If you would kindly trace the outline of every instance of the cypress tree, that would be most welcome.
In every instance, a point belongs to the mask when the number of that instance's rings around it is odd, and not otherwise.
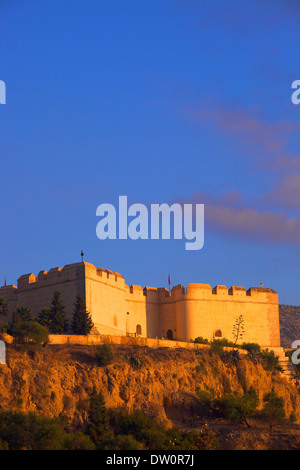
[[[103,396],[101,392],[97,393],[97,392],[94,386],[91,396],[90,400],[89,419],[90,424],[89,429],[89,434],[92,440],[97,446],[101,445],[102,440],[108,434],[109,430],[109,424],[108,415],[106,410],[105,401]]]
[[[0,297],[0,315],[5,316],[8,314],[8,304],[7,300],[4,297]]]
[[[86,305],[80,293],[77,294],[74,306],[73,320],[71,327],[74,334],[79,335],[88,335],[93,327],[94,325],[92,320],[91,315],[87,310]]]
[[[61,293],[55,290],[53,297],[52,304],[50,310],[50,316],[51,320],[50,325],[50,332],[54,334],[62,334],[66,332],[68,328],[68,323],[67,319],[65,315],[65,307],[61,300]]]
[[[33,317],[31,312],[29,308],[28,307],[20,306],[21,307],[17,307],[15,311],[13,312],[11,326],[12,326],[18,323],[19,322],[33,321]]]
[[[39,323],[50,331],[51,329],[52,321],[51,316],[51,312],[50,308],[44,307],[38,315],[38,320],[37,318],[38,323]]]

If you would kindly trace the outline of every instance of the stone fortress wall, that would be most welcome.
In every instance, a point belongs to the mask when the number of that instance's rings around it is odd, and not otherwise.
[[[35,317],[42,308],[50,306],[54,291],[61,292],[68,319],[72,319],[75,297],[79,291],[86,301],[87,309],[91,312],[96,331],[103,335],[133,335],[152,338],[168,338],[180,341],[186,341],[201,336],[210,340],[216,337],[224,337],[233,341],[232,330],[238,316],[243,315],[245,332],[242,341],[259,343],[263,347],[280,347],[280,339],[278,295],[273,289],[255,288],[232,287],[228,289],[220,284],[212,289],[209,284],[189,284],[186,289],[181,285],[172,288],[171,292],[164,288],[141,287],[137,285],[126,286],[123,275],[101,268],[97,268],[88,262],[67,265],[63,268],[53,268],[49,272],[41,271],[36,278],[33,274],[22,275],[18,280],[17,286],[0,287],[0,295],[8,299],[10,315],[16,307],[22,305],[30,308]]]

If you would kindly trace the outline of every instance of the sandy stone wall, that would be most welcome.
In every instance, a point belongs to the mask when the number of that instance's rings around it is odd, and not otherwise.
[[[99,268],[89,263],[79,263],[52,269],[48,273],[42,270],[36,278],[33,274],[22,275],[18,280],[18,286],[0,287],[0,296],[7,298],[11,315],[16,306],[28,306],[36,317],[42,308],[50,306],[54,291],[61,292],[68,319],[72,319],[75,297],[80,291],[86,301],[87,308],[91,313],[96,328],[99,334],[156,338],[169,338],[174,340],[187,342],[199,336],[212,340],[216,336],[233,340],[232,330],[236,319],[242,314],[245,333],[240,342],[256,342],[265,347],[280,347],[278,294],[271,289],[261,288],[251,288],[247,290],[242,287],[228,287],[220,285],[213,288],[206,284],[189,284],[186,289],[181,285],[174,287],[170,292],[164,288],[141,287],[137,285],[127,286],[124,277],[117,273]]]
[[[73,314],[74,304],[77,293],[80,292],[85,298],[85,267],[83,263],[76,263],[78,264],[66,265],[63,269],[59,267],[51,269],[49,272],[41,271],[36,278],[33,273],[21,276],[18,280],[17,286],[0,287],[0,295],[6,298],[9,303],[9,320],[16,307],[23,306],[30,308],[34,317],[36,317],[43,307],[50,307],[54,292],[60,291],[63,303],[66,307],[67,318],[71,319]]]

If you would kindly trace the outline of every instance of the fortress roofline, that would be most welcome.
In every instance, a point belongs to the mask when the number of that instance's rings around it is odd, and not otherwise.
[[[246,295],[265,293],[273,294],[277,294],[277,292],[271,288],[261,287],[251,287],[247,289],[241,286],[232,286],[228,288],[224,285],[217,285],[212,288],[210,284],[200,283],[189,283],[186,288],[181,284],[172,287],[171,292],[165,287],[157,287],[145,286],[143,289],[140,285],[133,284],[130,286],[124,285],[130,292],[144,290],[145,294],[152,292],[161,293],[167,291],[171,295],[179,291],[185,294],[189,291],[196,290],[211,291],[212,294],[216,294],[219,292],[228,292],[229,296],[237,292],[245,292]],[[50,274],[51,278],[62,275],[78,268],[83,268],[80,272],[83,276],[85,271],[93,271],[99,275],[103,274],[108,277],[112,277],[124,279],[124,277],[119,273],[110,271],[101,267],[97,267],[93,264],[85,261],[67,264],[63,268],[59,267],[51,268],[48,272],[45,270],[41,270],[36,277],[33,273],[22,274],[18,279],[18,286],[25,286],[29,284],[34,284],[40,281],[46,280]],[[6,288],[12,289],[16,289],[16,285],[7,285]],[[2,286],[1,289],[6,287]]]
[[[247,292],[251,291],[265,293],[272,293],[276,294],[278,293],[274,290],[270,288],[256,287],[250,287]]]

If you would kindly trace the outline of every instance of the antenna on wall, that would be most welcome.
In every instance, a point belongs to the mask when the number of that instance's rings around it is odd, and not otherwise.
[[[83,262],[84,253],[82,249],[81,252],[81,261]]]

